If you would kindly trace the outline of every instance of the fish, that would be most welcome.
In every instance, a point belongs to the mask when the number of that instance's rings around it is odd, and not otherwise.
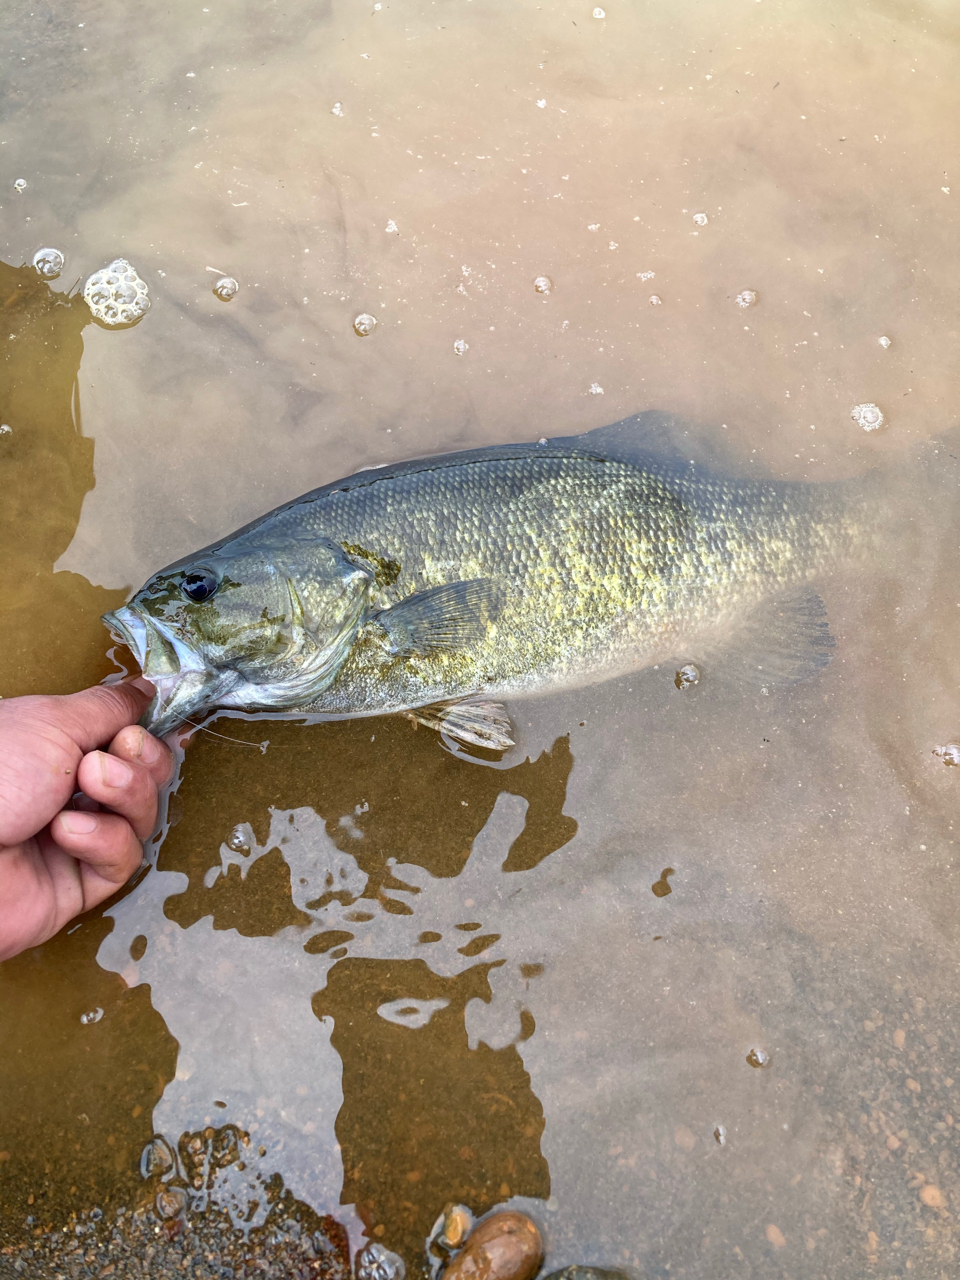
[[[755,687],[789,684],[817,675],[835,649],[817,579],[871,553],[881,521],[868,486],[859,479],[820,483],[742,479],[695,459],[671,416],[650,411],[582,435],[468,450],[369,468],[306,493],[154,574],[125,606],[103,616],[114,639],[128,646],[157,692],[140,723],[161,737],[220,708],[341,719],[399,714],[439,731],[447,746],[505,751],[515,744],[507,702],[604,681],[681,657],[719,655]]]

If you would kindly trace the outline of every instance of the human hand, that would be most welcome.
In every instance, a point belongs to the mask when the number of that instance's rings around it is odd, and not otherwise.
[[[66,696],[30,696],[0,700],[0,961],[47,940],[74,917],[106,900],[133,875],[142,862],[142,841],[152,833],[156,822],[158,789],[170,779],[173,763],[168,747],[135,724],[153,696],[153,685],[142,679],[94,688]],[[68,807],[76,791],[84,793]],[[94,748],[109,742],[106,751]]]

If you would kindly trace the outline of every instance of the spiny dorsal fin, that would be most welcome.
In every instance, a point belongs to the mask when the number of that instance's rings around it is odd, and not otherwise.
[[[453,702],[437,703],[403,712],[404,716],[428,727],[436,729],[459,742],[492,750],[503,751],[514,745],[511,722],[505,708],[498,703],[476,697]]]
[[[428,655],[444,650],[460,650],[481,636],[487,623],[499,613],[499,590],[491,580],[482,578],[451,583],[420,592],[377,614],[374,619],[387,633],[394,656]]]

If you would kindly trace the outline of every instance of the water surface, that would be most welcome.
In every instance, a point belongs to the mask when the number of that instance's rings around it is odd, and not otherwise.
[[[838,653],[811,684],[747,696],[715,672],[681,693],[666,669],[513,707],[520,744],[499,763],[460,760],[400,719],[312,725],[222,715],[189,743],[150,871],[102,912],[4,967],[3,1208],[7,1240],[92,1207],[137,1203],[143,1145],[234,1125],[251,1137],[246,1170],[232,1163],[195,1194],[262,1222],[273,1177],[309,1206],[400,1251],[416,1273],[424,1237],[445,1201],[525,1207],[544,1229],[551,1269],[574,1261],[624,1267],[634,1276],[944,1277],[956,1273],[960,1102],[956,823],[960,776],[932,753],[960,734],[957,444],[939,444],[957,420],[958,23],[950,4],[770,2],[577,6],[464,0],[418,5],[186,5],[157,10],[90,3],[9,9],[1,178],[5,390],[3,694],[72,690],[118,670],[98,618],[156,569],[294,495],[363,466],[434,451],[578,432],[653,407],[688,422],[691,441],[738,474],[828,481],[880,467],[897,536],[889,558],[823,585]],[[70,286],[122,253],[150,285],[152,311],[124,334],[88,326]],[[68,265],[52,288],[20,268],[42,244],[61,248]],[[849,410],[870,401],[883,408],[885,428],[864,434]],[[222,274],[241,286],[228,304],[211,291]],[[378,320],[367,338],[352,328],[360,313]]]

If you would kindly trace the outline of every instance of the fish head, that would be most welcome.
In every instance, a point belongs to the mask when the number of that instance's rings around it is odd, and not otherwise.
[[[307,704],[332,682],[366,613],[375,579],[369,567],[350,558],[338,545],[325,539],[271,539],[248,535],[179,562],[155,574],[125,606],[103,616],[114,638],[128,646],[158,692],[140,723],[154,734],[165,734],[184,721],[221,705],[254,710],[290,710]]]

